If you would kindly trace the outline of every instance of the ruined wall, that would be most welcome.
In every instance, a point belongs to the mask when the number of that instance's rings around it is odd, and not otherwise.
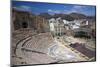
[[[12,13],[12,30],[13,28],[15,32],[15,30],[24,29],[28,29],[26,28],[31,29],[32,29],[40,33],[44,32],[48,32],[49,30],[49,24],[45,18],[39,16],[33,15],[33,14],[28,12],[15,10],[13,8]]]
[[[34,18],[34,27],[36,31],[37,29],[37,32],[42,32],[40,33],[47,32],[49,31],[49,25],[48,21],[44,18],[39,16],[34,16],[33,20]]]

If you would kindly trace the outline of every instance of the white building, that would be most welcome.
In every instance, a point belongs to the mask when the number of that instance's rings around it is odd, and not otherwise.
[[[49,21],[50,30],[52,33],[53,34],[59,36],[63,34],[65,30],[64,25],[64,23],[62,19],[61,18],[60,16],[59,18],[54,19],[56,18],[51,18]]]
[[[55,21],[55,19],[53,18],[49,20],[50,31],[53,31],[51,32],[55,31],[54,25]]]

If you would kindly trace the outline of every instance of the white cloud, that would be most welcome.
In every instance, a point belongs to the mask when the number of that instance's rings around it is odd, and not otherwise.
[[[48,9],[48,12],[52,12],[52,10],[50,9]]]
[[[80,9],[84,8],[84,6],[74,6],[73,9]]]
[[[31,7],[23,5],[21,6],[20,7],[20,8],[28,10],[31,10]]]
[[[22,6],[12,7],[18,10],[27,11],[31,11],[31,7],[23,5]]]
[[[61,11],[60,10],[56,10],[48,9],[48,12],[55,13],[61,13]]]
[[[73,13],[73,12],[77,13],[81,13],[83,10],[85,6],[77,6],[79,5],[75,6],[70,10],[69,11],[68,13]]]
[[[71,9],[67,10],[66,11],[67,6],[64,6],[65,10],[62,11],[62,13],[66,14],[73,13],[77,13],[78,11],[78,13],[82,11],[83,10],[85,6],[75,5],[77,6],[73,6]],[[68,8],[69,8],[69,7],[68,6]]]

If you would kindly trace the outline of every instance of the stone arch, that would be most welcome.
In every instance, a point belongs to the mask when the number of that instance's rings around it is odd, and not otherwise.
[[[28,28],[28,23],[24,21],[23,23],[22,21],[22,28]]]

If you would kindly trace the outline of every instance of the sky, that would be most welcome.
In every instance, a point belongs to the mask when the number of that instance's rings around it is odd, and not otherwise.
[[[57,14],[66,14],[75,13],[79,13],[84,14],[88,16],[95,16],[95,13],[96,9],[95,8],[97,7],[88,5],[82,5],[68,4],[58,4],[50,3],[36,2],[32,2],[18,1],[12,1],[12,7],[18,9],[18,10],[27,11],[34,13],[34,14],[47,13],[52,14],[50,15]]]

